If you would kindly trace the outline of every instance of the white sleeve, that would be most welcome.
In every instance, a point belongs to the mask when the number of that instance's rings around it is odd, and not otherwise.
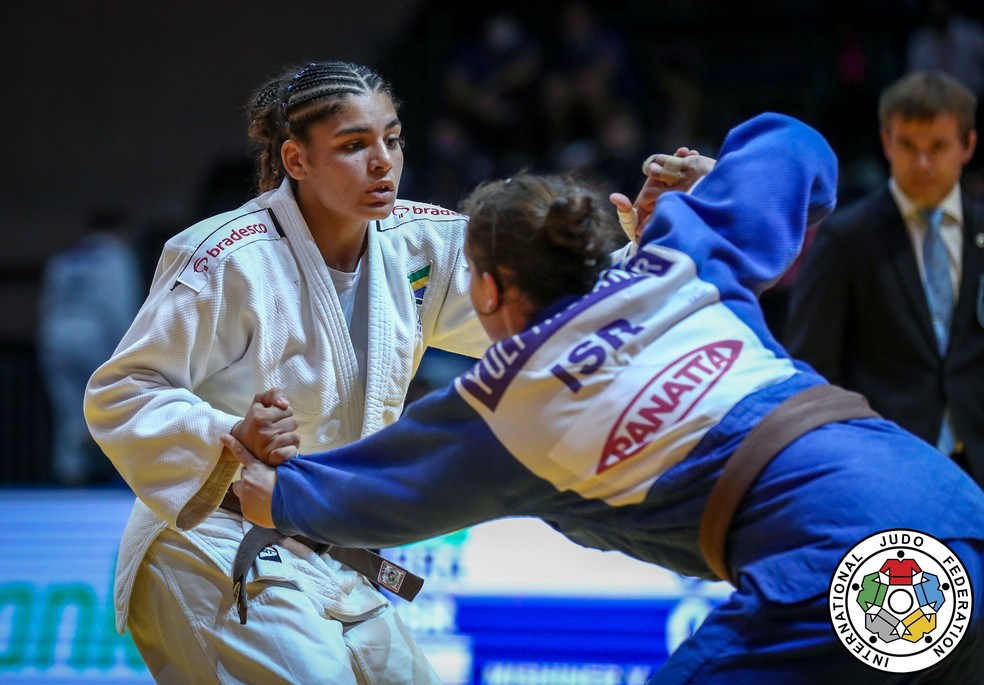
[[[446,267],[442,270],[440,279],[435,285],[439,288],[440,305],[431,316],[431,327],[425,326],[425,332],[430,328],[430,334],[425,336],[425,344],[445,351],[474,358],[480,358],[490,346],[491,342],[481,325],[472,306],[469,293],[471,278],[463,251],[466,221],[462,221],[445,225],[447,229],[442,247],[442,260]]]
[[[214,510],[239,466],[232,462],[219,462],[221,448],[218,437],[229,430],[240,417],[208,404],[194,390],[213,373],[242,357],[249,339],[248,316],[223,317],[226,311],[242,311],[247,290],[243,277],[224,263],[214,270],[207,287],[198,292],[176,282],[176,276],[188,262],[189,252],[168,246],[163,255],[148,296],[112,358],[92,375],[85,396],[85,412],[91,433],[136,495],[171,527],[191,528]]]

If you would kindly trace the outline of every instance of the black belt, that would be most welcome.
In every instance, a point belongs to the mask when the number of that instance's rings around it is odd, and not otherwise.
[[[857,418],[880,418],[863,396],[831,384],[811,387],[792,396],[773,409],[750,431],[727,461],[707,500],[700,525],[699,541],[702,554],[707,564],[718,577],[736,584],[728,569],[726,542],[732,519],[745,493],[768,463],[787,446],[806,433],[826,424]]]
[[[422,578],[367,549],[342,547],[319,542],[303,536],[289,536],[319,554],[327,553],[333,558],[410,602],[416,597],[424,582]],[[241,624],[245,624],[247,619],[245,583],[245,575],[261,551],[268,546],[282,542],[286,536],[276,530],[254,525],[243,537],[232,568],[233,596],[237,606]],[[242,515],[241,503],[231,488],[226,492],[220,507]]]

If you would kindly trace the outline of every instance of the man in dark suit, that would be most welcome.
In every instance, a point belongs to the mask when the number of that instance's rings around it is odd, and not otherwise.
[[[863,393],[876,410],[953,457],[984,486],[984,202],[961,189],[960,175],[976,149],[975,96],[956,80],[939,72],[913,72],[885,89],[878,104],[882,146],[892,174],[886,186],[833,215],[817,228],[815,239],[805,253],[791,296],[784,342],[793,355],[811,364],[833,383]]]

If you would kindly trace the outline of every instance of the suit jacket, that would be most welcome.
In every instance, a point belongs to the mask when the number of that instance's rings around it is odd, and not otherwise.
[[[961,277],[946,354],[939,353],[913,248],[902,217],[887,185],[833,215],[817,228],[816,237],[805,254],[791,296],[784,341],[790,351],[836,384],[863,393],[878,412],[934,445],[941,426],[944,407],[949,405],[956,436],[964,443],[970,471],[979,484],[984,484],[984,247],[984,201],[963,192],[964,227]]]

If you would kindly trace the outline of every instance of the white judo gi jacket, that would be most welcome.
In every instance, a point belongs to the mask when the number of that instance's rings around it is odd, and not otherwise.
[[[364,388],[349,331],[328,270],[294,200],[289,181],[235,210],[204,220],[167,241],[146,300],[111,359],[92,375],[84,401],[90,432],[138,497],[122,538],[114,591],[118,630],[125,631],[130,594],[138,567],[156,536],[168,525],[179,532],[228,572],[242,533],[228,530],[230,514],[221,509],[224,527],[206,525],[240,467],[220,460],[220,435],[229,431],[244,414],[256,393],[277,385],[288,393],[305,452],[340,446],[377,431],[400,416],[408,386],[428,345],[478,358],[490,343],[473,313],[468,296],[469,279],[461,249],[467,220],[457,212],[426,204],[398,200],[389,218],[370,223],[364,278],[368,278],[368,356]],[[337,582],[322,570],[302,573],[301,588],[322,597],[328,614],[357,618],[387,601],[366,583]]]

